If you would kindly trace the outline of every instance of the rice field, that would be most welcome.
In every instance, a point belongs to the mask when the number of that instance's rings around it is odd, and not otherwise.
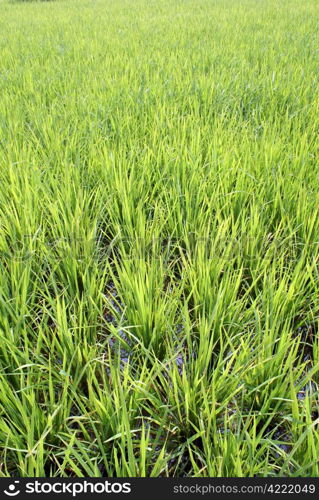
[[[319,5],[317,0],[75,0],[30,2],[0,0],[0,476],[32,477],[150,477],[238,477],[319,476],[319,179],[318,166],[319,140]]]

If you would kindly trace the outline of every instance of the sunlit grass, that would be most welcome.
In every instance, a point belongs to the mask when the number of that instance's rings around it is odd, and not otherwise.
[[[11,2],[0,2],[0,476],[318,476],[319,433],[318,366],[319,273],[318,108],[318,0],[178,0]]]

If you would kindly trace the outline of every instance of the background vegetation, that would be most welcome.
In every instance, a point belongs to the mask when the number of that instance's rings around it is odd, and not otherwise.
[[[318,164],[318,21],[318,0],[95,0],[72,1],[0,3],[0,464],[1,476],[318,476],[319,424],[318,406],[319,220]]]

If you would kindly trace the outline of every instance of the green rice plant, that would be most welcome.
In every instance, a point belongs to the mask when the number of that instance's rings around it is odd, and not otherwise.
[[[0,476],[97,477],[318,476],[319,435],[318,420],[319,219],[318,214],[318,2],[314,0],[215,0],[175,0],[20,2],[0,1]]]

